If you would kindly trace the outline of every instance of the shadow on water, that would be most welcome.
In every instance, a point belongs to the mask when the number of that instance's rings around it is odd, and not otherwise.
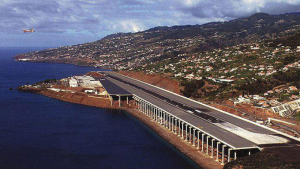
[[[197,169],[195,168],[200,169],[200,167],[192,160],[184,154],[180,152],[177,148],[172,145],[164,139],[161,137],[156,133],[149,127],[145,124],[140,121],[133,116],[127,112],[125,111],[121,111],[124,113],[131,119],[135,121],[138,124],[137,127],[142,127],[146,129],[151,135],[153,137],[161,143],[159,144],[162,144],[170,148],[173,152],[175,154],[186,160],[190,165],[191,163],[191,167]]]

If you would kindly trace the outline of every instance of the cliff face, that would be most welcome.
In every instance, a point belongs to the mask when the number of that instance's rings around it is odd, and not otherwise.
[[[134,78],[147,83],[160,87],[178,94],[180,94],[180,89],[179,84],[177,81],[164,77],[157,75],[151,75],[145,74],[138,72],[123,71],[119,71],[118,73],[126,76]]]

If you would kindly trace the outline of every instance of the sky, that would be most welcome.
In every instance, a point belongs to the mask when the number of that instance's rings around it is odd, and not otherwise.
[[[95,41],[113,33],[124,32],[136,32],[159,26],[190,25],[202,24],[215,21],[226,21],[242,17],[246,17],[258,12],[262,12],[274,15],[295,12],[300,12],[300,0],[49,0],[45,1],[41,0],[0,0],[0,47],[15,47],[19,46],[26,47],[54,47],[72,45]],[[35,33],[23,33],[22,29],[30,29],[35,28]]]

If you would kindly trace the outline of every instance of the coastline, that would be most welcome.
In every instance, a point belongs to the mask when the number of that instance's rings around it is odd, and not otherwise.
[[[35,93],[41,94],[47,97],[67,102],[85,105],[90,106],[107,109],[114,109],[123,110],[146,125],[163,139],[173,146],[186,156],[196,163],[200,167],[206,169],[220,169],[224,167],[221,164],[208,156],[202,153],[190,144],[189,144],[167,129],[156,123],[148,117],[134,108],[130,108],[131,103],[125,107],[117,107],[118,104],[110,105],[110,101],[107,99],[102,99],[91,97],[84,95],[78,95],[69,93],[61,92],[57,92],[46,90],[42,90]]]
[[[167,129],[164,128],[160,125],[156,123],[148,117],[142,113],[141,114],[138,110],[131,108],[124,108],[125,111],[146,125],[157,134],[166,141],[177,149],[182,153],[193,161],[200,167],[206,169],[220,169],[224,167],[218,162],[217,162],[208,156],[202,153],[190,144],[189,144]]]

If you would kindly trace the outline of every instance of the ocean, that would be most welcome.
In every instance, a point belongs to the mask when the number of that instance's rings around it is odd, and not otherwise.
[[[37,168],[70,168],[131,169],[164,169],[169,168],[176,169],[199,168],[195,163],[153,132],[153,131],[127,113],[119,110],[109,110],[64,102],[33,93],[18,92],[17,90],[9,90],[10,87],[16,89],[19,85],[30,84],[47,79],[58,79],[70,76],[83,74],[89,71],[100,70],[100,69],[63,64],[20,62],[16,62],[12,59],[15,54],[44,49],[42,48],[0,48],[0,168],[15,168],[17,169],[28,168],[32,169]]]

